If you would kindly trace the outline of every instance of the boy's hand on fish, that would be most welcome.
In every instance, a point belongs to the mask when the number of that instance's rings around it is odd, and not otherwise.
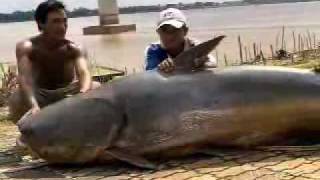
[[[175,65],[172,59],[170,58],[169,58],[165,60],[158,65],[159,70],[166,73],[172,73],[170,72],[174,71],[175,67]]]

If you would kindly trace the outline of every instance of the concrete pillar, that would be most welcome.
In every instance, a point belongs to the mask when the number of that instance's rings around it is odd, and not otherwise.
[[[118,24],[119,24],[119,9],[117,4],[117,0],[98,0],[99,11],[100,21],[100,25]]]
[[[84,35],[106,34],[116,34],[124,32],[133,31],[137,30],[136,29],[136,25],[134,24],[119,24],[119,10],[117,2],[117,0],[98,0],[100,24],[99,26],[95,26],[85,27],[83,30]]]

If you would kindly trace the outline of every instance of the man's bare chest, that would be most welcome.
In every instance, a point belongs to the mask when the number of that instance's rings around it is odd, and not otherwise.
[[[40,47],[35,46],[32,51],[30,55],[30,59],[35,66],[39,65],[43,67],[50,67],[52,68],[58,66],[67,66],[73,63],[77,57],[76,58],[76,53],[71,49],[66,46],[54,49],[51,49]]]

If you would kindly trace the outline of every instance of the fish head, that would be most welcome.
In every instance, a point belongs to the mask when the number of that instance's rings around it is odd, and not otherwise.
[[[42,158],[50,162],[57,163],[78,163],[91,161],[97,158],[98,154],[110,145],[119,131],[122,121],[122,116],[110,102],[105,99],[91,98],[87,99],[83,98],[69,98],[62,101],[42,109],[39,113],[25,117],[18,122],[18,126],[21,133],[21,138],[26,145],[33,151]]]

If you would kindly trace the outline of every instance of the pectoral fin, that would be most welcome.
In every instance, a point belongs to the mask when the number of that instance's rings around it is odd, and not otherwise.
[[[130,154],[130,153],[124,150],[120,149],[109,149],[105,150],[105,155],[110,156],[111,156],[114,158],[128,163],[139,167],[141,168],[148,169],[156,169],[157,167],[156,165],[150,162],[144,158],[137,155]]]

